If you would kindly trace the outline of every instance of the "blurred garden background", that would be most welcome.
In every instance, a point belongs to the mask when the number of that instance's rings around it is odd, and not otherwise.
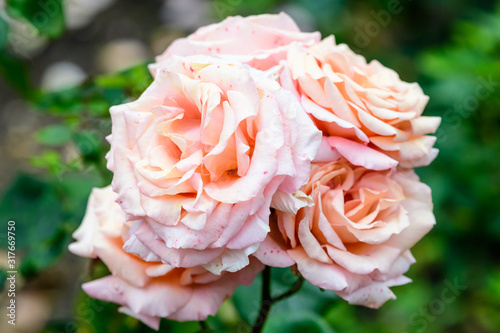
[[[404,80],[419,83],[431,100],[424,114],[443,117],[436,145],[441,151],[432,166],[417,170],[423,181],[432,187],[437,226],[412,250],[417,261],[408,274],[415,282],[393,289],[398,298],[375,310],[349,305],[331,293],[306,284],[300,293],[274,307],[264,332],[429,332],[500,332],[500,1],[472,0],[370,0],[358,1],[336,0],[143,0],[0,0],[0,289],[0,332],[151,332],[138,321],[117,312],[118,306],[90,299],[80,289],[81,283],[107,273],[100,263],[76,257],[67,251],[72,233],[80,223],[91,188],[108,185],[112,175],[106,170],[104,156],[109,147],[104,138],[110,133],[109,107],[136,98],[152,80],[145,65],[165,49],[172,40],[193,32],[197,27],[235,15],[288,12],[304,31],[320,30],[324,38],[331,34],[368,59],[376,59],[397,71]],[[247,332],[258,311],[259,277],[251,287],[238,287],[234,297],[226,302],[216,317],[209,319],[209,325],[218,332]],[[17,257],[17,319],[15,327],[8,325],[5,314],[7,275],[6,233],[8,220],[16,221]],[[273,269],[273,288],[277,293],[295,281],[288,270]],[[201,326],[195,322],[182,324],[165,321],[160,325],[163,332],[198,332]]]

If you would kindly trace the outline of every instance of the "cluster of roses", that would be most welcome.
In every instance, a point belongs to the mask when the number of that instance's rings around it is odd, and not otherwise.
[[[229,18],[220,23],[201,28],[190,36],[176,41],[150,67],[154,81],[138,100],[111,108],[112,126],[108,167],[114,174],[111,186],[92,191],[83,223],[74,234],[76,242],[70,245],[71,252],[86,257],[101,258],[113,275],[83,284],[83,289],[92,297],[121,304],[120,311],[136,317],[157,330],[161,317],[180,321],[201,320],[216,313],[222,303],[241,284],[249,284],[265,265],[276,267],[294,267],[313,285],[333,291],[350,302],[376,308],[395,296],[388,287],[410,282],[404,275],[414,261],[409,249],[435,225],[430,189],[418,179],[412,168],[429,164],[437,155],[433,136],[441,118],[420,116],[428,100],[417,83],[403,83],[395,72],[374,61],[370,63],[330,37],[320,40],[320,33],[302,33],[287,14]]]

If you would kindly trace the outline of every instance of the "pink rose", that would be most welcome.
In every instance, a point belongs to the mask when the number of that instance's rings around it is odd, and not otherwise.
[[[286,193],[294,193],[307,181],[312,160],[319,147],[321,135],[303,109],[293,94],[281,88],[277,81],[280,67],[265,72],[223,60],[204,56],[182,57],[172,56],[158,68],[155,80],[137,101],[113,107],[111,111],[112,121],[111,149],[108,155],[108,167],[114,174],[112,185],[118,195],[117,202],[127,214],[127,219],[136,221],[124,249],[145,259],[156,257],[174,267],[202,266],[217,274],[223,271],[237,271],[249,263],[248,255],[254,252],[267,235],[271,198],[278,189]]]
[[[204,320],[209,315],[214,315],[226,298],[231,296],[237,286],[241,284],[250,284],[263,267],[255,259],[246,267],[236,273],[224,273],[216,276],[199,266],[187,269],[175,268],[160,262],[147,262],[121,249],[127,238],[131,222],[125,222],[125,215],[115,201],[117,196],[110,187],[101,189],[94,189],[90,197],[84,221],[74,234],[76,242],[70,245],[70,251],[84,257],[100,258],[108,267],[112,275],[86,283],[82,287],[91,297],[120,304],[119,311],[135,317],[154,329],[158,330],[161,317],[179,321]]]
[[[333,35],[318,43],[310,47],[295,45],[288,52],[288,65],[291,71],[293,83],[288,85],[289,89],[298,90],[303,106],[326,136],[341,136],[365,144],[382,152],[399,161],[402,167],[414,167],[428,165],[436,156],[439,150],[432,148],[437,138],[427,135],[435,132],[442,118],[421,116],[428,99],[418,84],[401,81],[397,73],[374,60],[369,63],[361,56],[356,54],[345,44],[336,44]]]
[[[301,191],[292,196],[283,193],[272,200],[277,210],[277,225],[264,244],[274,245],[274,253],[260,249],[255,254],[264,264],[287,266],[295,262],[301,274],[313,284],[322,288],[332,290],[351,303],[377,308],[389,299],[395,298],[389,287],[407,283],[411,281],[403,275],[414,261],[409,249],[429,231],[435,223],[432,211],[431,190],[421,182],[413,171],[398,170],[391,166],[395,162],[380,152],[363,153],[371,148],[359,144],[351,150],[359,149],[357,153],[350,150],[350,155],[331,162],[313,163],[310,180]],[[379,170],[367,169],[368,165]],[[365,162],[360,156],[368,156]],[[338,139],[332,138],[332,144]]]
[[[163,54],[157,57],[157,63],[161,63],[174,55],[186,56],[202,54],[220,57],[248,64],[255,68],[265,70],[277,65],[281,60],[285,60],[288,46],[294,42],[299,42],[305,45],[309,45],[319,42],[321,37],[319,32],[307,33],[301,32],[295,22],[285,12],[277,15],[269,14],[245,17],[229,17],[219,23],[200,28],[190,36],[176,40],[169,46]],[[151,68],[154,72],[157,65],[153,64]]]

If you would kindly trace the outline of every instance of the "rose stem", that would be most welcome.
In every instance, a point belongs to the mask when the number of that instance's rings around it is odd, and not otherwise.
[[[259,333],[261,332],[268,314],[271,308],[272,304],[272,299],[270,291],[271,267],[266,265],[262,274],[262,294],[261,305],[258,316],[252,330],[252,333]]]
[[[262,275],[263,282],[262,285],[262,295],[261,306],[258,318],[257,318],[252,330],[252,333],[259,333],[261,332],[271,308],[274,303],[282,300],[291,296],[300,290],[305,279],[301,276],[297,279],[290,289],[284,293],[278,296],[274,297],[271,296],[271,267],[266,265]]]
[[[299,276],[298,278],[289,290],[278,296],[272,298],[272,302],[274,303],[280,301],[293,295],[299,291],[303,285],[304,279],[302,276]]]
[[[198,321],[202,331],[207,330],[208,328],[208,326],[206,322],[204,321]]]

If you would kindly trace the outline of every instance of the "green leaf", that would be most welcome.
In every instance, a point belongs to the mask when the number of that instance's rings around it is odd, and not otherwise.
[[[40,242],[36,242],[30,245],[30,249],[26,253],[22,259],[20,267],[20,272],[25,276],[31,276],[51,265],[57,260],[62,253],[66,251],[70,240],[70,236],[68,232],[65,231],[61,224],[56,231],[51,237]]]
[[[82,155],[89,160],[98,161],[100,155],[101,147],[101,143],[104,138],[104,134],[97,130],[85,130],[79,132],[75,134],[74,139],[75,142]]]
[[[152,83],[153,79],[147,66],[147,64],[140,64],[124,71],[117,73],[98,77],[95,81],[96,87],[104,88],[108,98],[113,104],[117,104],[112,101],[119,98],[118,92],[122,92],[122,94],[135,98],[139,97],[150,84]]]
[[[305,281],[300,291],[290,297],[276,303],[272,306],[271,315],[279,315],[297,311],[308,311],[316,313],[320,313],[338,299],[332,291],[327,291],[321,292],[319,288]],[[257,277],[254,281],[251,286],[239,286],[236,290],[232,298],[235,306],[242,319],[252,325],[256,320],[260,306],[260,298],[262,282],[261,277]],[[293,274],[289,268],[272,268],[271,293],[274,296],[280,295],[291,287],[297,279]]]
[[[208,328],[203,328],[205,329],[201,329],[195,333],[214,333],[217,332],[212,329]]]
[[[9,27],[7,22],[0,16],[0,50],[3,50],[6,46],[8,42],[8,35]]]
[[[50,112],[66,118],[88,113],[93,117],[97,116],[102,117],[109,118],[109,107],[120,104],[138,98],[151,83],[152,79],[146,64],[142,64],[121,72],[97,77],[93,80],[87,81],[79,86],[61,91],[45,93],[41,92],[36,96],[35,103],[38,109],[44,112]]]
[[[310,333],[334,333],[332,329],[324,319],[318,315],[312,312],[297,311],[295,312],[290,312],[285,314],[270,316],[266,322],[263,329],[263,333],[301,333],[305,332]]]
[[[102,186],[102,178],[96,170],[90,170],[82,174],[72,174],[64,175],[62,182],[58,181],[51,182],[38,179],[26,174],[20,174],[6,191],[0,203],[0,221],[7,221],[12,220],[16,222],[16,252],[18,256],[18,265],[21,273],[25,276],[30,276],[53,264],[67,249],[71,234],[81,222],[85,209],[86,203],[92,187]],[[6,248],[5,228],[0,231],[0,247]]]
[[[61,220],[62,213],[59,207],[59,201],[55,193],[47,183],[25,174],[21,174],[6,191],[0,203],[0,221],[7,221],[12,220],[16,222],[16,248],[22,250],[34,244],[41,242],[50,238],[57,232],[58,225]],[[4,245],[5,239],[1,238],[0,244]]]
[[[91,168],[86,170],[85,170],[83,174],[74,174],[69,173],[65,175],[60,183],[57,183],[60,191],[65,194],[63,199],[60,202],[61,207],[69,216],[67,218],[76,223],[75,227],[80,224],[81,221],[86,208],[86,204],[92,188],[99,187],[109,184],[103,180],[101,175],[96,168]],[[71,233],[75,230],[68,230]]]
[[[235,306],[241,318],[251,325],[254,323],[258,315],[258,312],[260,308],[260,299],[262,284],[262,279],[259,275],[253,282],[250,286],[239,286],[236,290],[232,297]]]
[[[71,130],[67,126],[61,125],[51,125],[40,130],[36,135],[37,141],[45,145],[54,146],[59,146],[64,144],[71,140]]]
[[[27,68],[24,62],[10,55],[7,52],[3,51],[0,54],[0,75],[22,96],[26,98],[30,97],[32,93],[32,87],[29,81],[29,77]]]
[[[24,19],[36,28],[40,34],[52,38],[58,37],[65,31],[65,23],[62,2],[62,0],[7,0],[7,13],[14,18],[19,19]]]
[[[248,16],[246,15],[265,13],[263,12],[268,12],[275,6],[278,1],[276,0],[256,0],[252,1],[230,0],[213,0],[212,5],[213,13],[218,20],[222,20],[228,16],[239,15]]]
[[[7,273],[5,269],[0,269],[0,292],[3,291],[7,277]]]
[[[291,297],[285,299],[277,303],[273,307],[273,313],[278,314],[304,310],[313,312],[320,313],[326,309],[338,300],[338,297],[331,291],[323,291],[319,288],[306,281],[305,282],[300,290]],[[289,268],[273,268],[272,273],[272,295],[278,295],[288,290],[295,281],[296,281],[297,277],[293,275]]]
[[[55,151],[51,150],[45,150],[41,155],[32,157],[30,161],[33,166],[46,169],[56,176],[61,174],[65,171],[63,162],[61,161],[61,157],[59,153]]]

